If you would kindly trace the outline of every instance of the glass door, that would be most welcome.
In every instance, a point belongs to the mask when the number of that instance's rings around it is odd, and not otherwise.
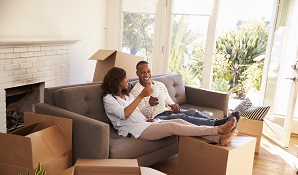
[[[270,59],[267,74],[265,92],[263,102],[263,106],[271,106],[268,114],[264,120],[263,134],[278,144],[283,147],[288,147],[289,143],[296,100],[298,83],[297,68],[298,70],[298,57],[297,53],[298,43],[298,37],[297,33],[298,29],[298,23],[296,22],[298,19],[298,2],[294,0],[281,0],[279,4],[275,27],[272,48],[270,49],[270,54],[267,54]]]

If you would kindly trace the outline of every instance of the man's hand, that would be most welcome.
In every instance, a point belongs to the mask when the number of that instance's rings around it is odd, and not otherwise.
[[[180,112],[180,106],[177,104],[170,104],[167,106],[171,107],[172,112],[176,114]]]
[[[153,122],[154,120],[154,118],[150,116],[146,118],[148,119],[145,121],[149,122]]]
[[[157,98],[150,96],[149,103],[151,106],[156,106],[158,103],[158,98]]]

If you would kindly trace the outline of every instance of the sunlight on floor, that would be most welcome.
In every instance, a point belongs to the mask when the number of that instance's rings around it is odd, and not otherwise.
[[[262,137],[261,146],[261,147],[265,149],[272,154],[275,155],[279,156],[282,159],[290,166],[297,171],[298,169],[298,158],[285,150],[278,146],[266,139],[263,139]],[[298,146],[298,145],[296,145],[294,146]]]

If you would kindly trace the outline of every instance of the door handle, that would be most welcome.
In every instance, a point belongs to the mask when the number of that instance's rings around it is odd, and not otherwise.
[[[298,61],[297,59],[294,65],[291,65],[291,68],[295,70],[297,70],[298,68]]]
[[[286,78],[284,79],[288,79],[293,81],[296,81],[297,78],[295,77],[291,77],[293,78]]]

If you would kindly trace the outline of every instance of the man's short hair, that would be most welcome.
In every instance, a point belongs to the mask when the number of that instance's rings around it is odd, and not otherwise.
[[[139,61],[136,66],[136,68],[137,70],[140,65],[146,64],[150,65],[149,62],[145,61]]]

